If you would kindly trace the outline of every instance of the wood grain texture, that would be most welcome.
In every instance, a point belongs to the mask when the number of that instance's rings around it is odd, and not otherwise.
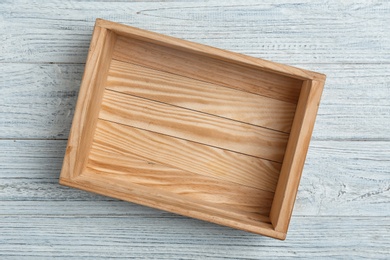
[[[289,222],[293,203],[287,208],[283,206],[287,197],[291,196],[295,197],[304,160],[299,161],[299,167],[289,167],[298,159],[290,154],[299,149],[301,153],[306,154],[316,113],[306,112],[318,107],[319,99],[302,98],[302,82],[311,84],[318,79],[323,85],[325,75],[222,50],[100,19],[96,19],[86,65],[59,180],[60,184],[156,208],[279,239],[285,239],[288,224],[283,228],[279,228],[279,221]],[[92,145],[101,139],[115,143],[126,142],[130,144],[126,134],[117,135],[117,139],[103,138],[93,138],[97,125],[98,117],[107,121],[165,135],[199,144],[281,163],[284,157],[293,158],[287,167],[283,165],[282,178],[298,179],[295,186],[281,190],[282,185],[277,186],[272,205],[261,200],[261,213],[266,220],[252,217],[253,211],[240,211],[247,206],[237,207],[240,212],[232,211],[232,205],[237,206],[237,201],[224,201],[229,206],[221,208],[221,203],[209,199],[201,200],[189,198],[171,188],[168,192],[164,189],[156,190],[149,186],[147,180],[131,182],[135,178],[125,178],[121,175],[113,175],[87,166]],[[223,118],[219,115],[213,115],[158,102],[115,91],[105,89],[109,69],[112,58],[172,73],[177,73],[183,76],[228,85],[233,88],[286,102],[298,103],[293,125],[294,132],[290,135],[265,128]],[[276,220],[272,217],[276,214],[273,209],[270,214],[272,225],[268,220],[269,207],[281,210]],[[232,188],[240,189],[235,177],[227,190]],[[306,145],[296,146],[301,139],[307,140]],[[206,193],[201,184],[196,186],[201,188],[197,195]],[[146,154],[154,150],[156,144],[150,148],[146,146]],[[304,131],[296,131],[297,128],[309,129],[308,134]],[[160,155],[154,151],[151,160]],[[305,115],[303,119],[297,120],[300,114]],[[289,138],[289,149],[284,153]],[[207,193],[213,192],[208,184]],[[212,170],[215,166],[209,163],[208,167]],[[260,171],[257,179],[263,179]],[[114,165],[106,159],[105,164]],[[214,197],[222,192],[216,190]],[[270,196],[266,196],[264,200],[270,201]],[[195,177],[193,182],[200,182]],[[307,114],[314,116],[306,118]],[[116,128],[113,123],[110,128]],[[241,179],[249,178],[252,174]],[[297,102],[298,92],[300,97]]]
[[[116,39],[116,35],[110,31],[96,26],[94,32],[90,47],[89,54],[87,60],[87,65],[85,69],[73,120],[69,136],[68,143],[61,173],[62,178],[72,178],[81,174],[88,158],[88,152],[91,146],[94,132],[101,104],[102,97],[111,58],[113,52],[112,47],[115,43]]]
[[[114,60],[111,63],[106,88],[112,90],[178,106],[239,121],[280,131],[289,132],[295,112],[296,106],[288,102],[285,102],[217,85],[173,74],[155,70],[133,64],[125,63]]]
[[[283,242],[275,241],[239,231],[199,221],[145,208],[138,209],[134,208],[134,215],[109,217],[103,216],[84,215],[76,217],[34,215],[30,216],[0,216],[0,231],[2,235],[0,247],[0,256],[13,259],[28,258],[58,258],[67,259],[71,256],[87,258],[118,258],[123,259],[130,258],[165,259],[200,259],[204,257],[215,259],[254,259],[265,258],[270,259],[291,258],[327,258],[331,256],[335,258],[365,258],[386,259],[388,255],[388,249],[390,245],[389,230],[389,219],[385,217],[368,218],[364,217],[354,217],[352,222],[350,217],[297,217],[293,219],[289,239]],[[359,237],[360,243],[356,243],[351,237]],[[60,213],[67,213],[61,208]],[[15,225],[20,232],[15,232]],[[24,247],[19,247],[22,242]]]
[[[285,239],[287,229],[274,228],[278,225],[269,221],[269,208],[276,208],[271,204],[274,186],[267,187],[264,198],[254,205],[245,203],[239,206],[239,201],[257,201],[249,192],[241,192],[242,179],[252,181],[253,176],[265,186],[264,180],[274,172],[252,172],[248,175],[236,177],[215,174],[214,168],[224,162],[208,163],[200,177],[194,177],[192,167],[198,168],[204,166],[204,161],[196,162],[196,155],[203,154],[202,149],[193,155],[191,147],[183,158],[170,158],[161,146],[161,141],[145,142],[142,153],[150,156],[130,156],[134,142],[140,144],[138,136],[125,130],[124,125],[141,130],[140,136],[144,136],[143,131],[161,134],[173,138],[196,143],[196,148],[203,147],[207,153],[211,147],[280,163],[283,159],[288,138],[299,139],[304,132],[289,136],[288,134],[258,126],[224,118],[219,115],[209,114],[112,90],[103,90],[106,84],[110,63],[115,59],[182,76],[224,85],[239,90],[294,104],[298,102],[299,113],[306,115],[313,105],[317,107],[319,100],[296,98],[301,95],[302,82],[311,82],[316,79],[325,80],[325,75],[246,56],[127,26],[97,18],[89,53],[59,182],[60,184],[148,206],[279,239]],[[185,193],[179,191],[184,187],[181,181],[175,189],[175,183],[179,179],[176,173],[172,178],[168,173],[166,182],[157,170],[147,170],[148,163],[133,161],[137,159],[158,161],[164,155],[168,158],[168,165],[172,166],[179,160],[195,161],[186,166],[192,174],[182,174],[182,178],[186,178],[186,184],[193,183],[190,190],[188,186]],[[116,147],[121,143],[127,144],[119,148],[126,158],[120,161],[102,157],[97,161],[90,158],[92,144],[102,142],[107,143],[101,149]],[[307,122],[303,127],[312,129],[315,117],[306,120],[294,121],[295,129],[301,122]],[[290,173],[283,173],[290,179],[301,174],[302,167]],[[205,185],[209,178],[226,180],[213,188],[212,181]],[[296,147],[293,139],[289,143],[306,154],[309,145]],[[170,149],[179,150],[181,146],[176,146],[174,141],[167,144]],[[97,128],[105,128],[112,131],[102,131],[93,138]],[[134,163],[133,167],[123,163],[127,158]],[[237,189],[236,195],[225,192],[233,189]],[[294,189],[287,191],[296,195],[298,184]],[[282,192],[279,187],[274,196],[278,197]],[[116,170],[116,174],[111,172],[107,165]],[[126,169],[132,171],[125,177]],[[229,171],[241,171],[235,167]],[[242,198],[237,201],[228,197]],[[98,118],[108,122],[97,122]],[[262,110],[255,111],[261,116]],[[235,184],[229,186],[227,180]],[[279,214],[284,218],[290,215]],[[157,188],[160,182],[163,188]],[[258,186],[248,185],[253,188]]]
[[[301,177],[315,121],[324,85],[324,82],[316,81],[306,81],[302,87],[293,123],[280,174],[277,185],[270,215],[270,218],[275,230],[287,232]]]
[[[181,248],[183,241],[190,243],[185,250],[169,251],[169,258],[183,257],[200,258],[212,253],[216,258],[225,257],[228,251],[233,260],[242,257],[257,258],[263,256],[268,258],[270,254],[280,257],[307,256],[329,256],[350,257],[350,255],[365,257],[387,258],[389,222],[387,206],[390,199],[390,193],[388,189],[390,185],[388,162],[389,146],[388,142],[330,141],[313,141],[310,148],[290,229],[288,239],[283,242],[275,241],[239,231],[175,215],[165,212],[58,185],[58,177],[67,141],[43,140],[1,140],[0,145],[0,166],[0,208],[1,234],[0,253],[4,257],[14,256],[17,258],[34,256],[40,258],[79,256],[81,254],[96,254],[96,258],[103,258],[109,253],[111,257],[122,257],[117,253],[118,248],[128,257],[136,255],[145,256],[146,240],[153,239],[152,244],[159,253],[158,258],[168,245]],[[130,245],[137,245],[137,251],[127,251]],[[352,239],[353,235],[357,235],[361,244]],[[123,236],[113,232],[114,228],[118,232],[124,232]],[[154,242],[165,240],[164,246]],[[248,249],[250,253],[241,254],[243,249]],[[24,247],[15,245],[24,241]],[[199,251],[197,255],[193,255],[191,250]],[[321,251],[317,249],[321,240]],[[150,253],[150,258],[154,257],[156,253]],[[72,246],[72,251],[68,251],[68,246]],[[106,247],[104,251],[100,251],[100,247]],[[36,225],[31,224],[36,218]],[[119,243],[123,239],[126,243]]]
[[[94,143],[91,149],[86,171],[96,174],[101,174],[123,183],[128,182],[153,188],[156,191],[161,190],[202,201],[236,211],[255,213],[268,216],[272,201],[273,196],[273,192],[271,192],[239,185],[229,181],[224,181],[223,178],[215,178],[185,171],[166,165],[153,162],[142,157],[130,153],[130,155],[112,151],[117,147],[101,145]],[[156,154],[155,156],[160,157]]]
[[[94,140],[98,144],[103,145],[112,152],[126,154],[130,157],[133,155],[139,156],[151,162],[156,162],[167,165],[200,175],[228,181],[246,186],[273,192],[275,189],[281,165],[276,163],[257,158],[199,144],[164,135],[99,120]]]
[[[302,80],[295,79],[287,76],[283,76],[273,73],[258,69],[252,68],[247,64],[243,65],[236,64],[230,61],[226,61],[211,57],[206,54],[202,55],[185,50],[181,50],[176,47],[170,47],[154,43],[122,36],[118,36],[113,55],[113,59],[136,64],[162,71],[172,73],[191,78],[225,86],[279,100],[296,104],[298,98]],[[192,45],[186,43],[182,48],[186,48]],[[211,50],[207,49],[203,51],[208,54]],[[181,46],[181,42],[177,45]]]
[[[0,64],[0,68],[4,73],[0,74],[0,88],[3,93],[0,97],[0,105],[2,113],[0,113],[0,138],[11,138],[67,139],[69,132],[83,70],[84,65],[52,64]],[[387,125],[382,122],[390,122],[390,102],[387,98],[390,94],[390,79],[386,72],[390,70],[390,64],[311,64],[305,65],[307,69],[320,70],[331,76],[327,80],[327,86],[324,90],[313,135],[313,140],[379,140],[383,141],[390,140],[390,132]]]
[[[122,182],[117,179],[104,175],[99,176],[93,172],[86,170],[83,174],[72,180],[59,178],[61,184],[107,196],[128,201],[166,211],[178,213],[182,215],[214,223],[263,235],[282,240],[286,238],[286,234],[273,229],[268,217],[256,214],[241,214],[244,212],[234,211],[226,207],[217,206],[190,198],[178,195],[129,182]]]
[[[84,68],[80,65],[76,66],[60,64],[28,64],[0,63],[0,89],[2,94],[0,96],[0,138],[12,138],[67,139],[72,121],[77,97]]]
[[[355,216],[388,216],[387,204],[390,200],[390,179],[389,160],[390,146],[388,142],[378,141],[312,141],[310,147],[294,211],[294,216],[350,216],[352,211]],[[110,198],[72,189],[58,185],[58,179],[67,142],[63,140],[0,140],[0,163],[2,167],[0,173],[0,206],[3,205],[6,212],[4,201],[19,203],[23,211],[36,212],[34,208],[45,207],[46,203],[64,203],[74,201],[86,202],[91,201],[108,201],[116,205],[123,205],[122,201],[115,202]],[[26,201],[26,207],[21,206],[22,202]],[[83,203],[80,209],[87,206]],[[40,201],[46,201],[40,206]],[[77,202],[72,206],[77,208]],[[50,212],[41,212],[45,214],[50,214]],[[11,212],[17,212],[17,208]],[[110,208],[107,204],[103,206]],[[49,211],[51,206],[47,206]]]
[[[143,3],[116,3],[105,1],[89,1],[75,2],[53,1],[47,3],[17,0],[0,2],[0,36],[2,43],[0,50],[0,139],[33,139],[31,140],[0,140],[0,258],[13,259],[93,258],[202,259],[206,258],[223,259],[337,258],[388,259],[389,246],[389,162],[390,82],[388,77],[390,52],[389,3],[384,1],[324,2],[256,1],[238,1]],[[281,242],[148,208],[60,186],[57,181],[66,145],[64,140],[34,140],[39,139],[67,139],[90,40],[91,30],[96,16],[230,50],[323,72],[328,76],[294,211],[287,241]]]
[[[283,91],[278,90],[276,86],[282,82],[286,85],[294,85],[295,80],[290,79],[309,80],[324,80],[326,76],[320,73],[287,66],[287,65],[228,51],[182,39],[141,29],[99,18],[96,22],[97,25],[113,31],[119,35],[123,36],[122,40],[133,42],[133,40],[151,43],[151,45],[144,45],[140,48],[132,46],[146,54],[146,56],[150,55],[147,50],[151,51],[156,50],[163,56],[175,59],[182,56],[177,62],[181,65],[182,59],[185,60],[195,54],[194,59],[191,59],[193,66],[202,70],[206,67],[211,66],[215,70],[215,74],[235,68],[235,72],[243,72],[249,78],[252,70],[247,70],[249,68],[257,70],[261,78],[257,80],[275,87],[269,92],[263,91],[262,93],[267,93],[272,95],[272,91],[280,93],[274,97],[281,98],[286,93],[286,89]],[[247,87],[251,80],[241,77],[239,82],[242,83],[243,87]],[[179,71],[192,74],[193,73],[180,67]],[[201,75],[213,80],[220,79],[207,75]],[[160,62],[156,59],[150,63],[157,65]],[[288,77],[275,77],[272,74],[283,75]],[[216,64],[220,64],[222,68],[215,67]],[[186,55],[181,55],[181,51],[186,52]],[[173,54],[170,49],[176,49]],[[151,62],[147,57],[145,62]],[[274,77],[274,82],[268,79]],[[286,96],[291,100],[292,96]],[[120,52],[124,53],[124,48]],[[246,70],[241,70],[245,67]],[[237,80],[237,78],[232,79]]]
[[[320,3],[305,1],[299,4],[287,1],[276,4],[272,1],[264,1],[260,4],[254,0],[243,3],[239,1],[219,2],[192,2],[142,3],[122,3],[118,4],[106,2],[77,2],[77,6],[57,0],[55,2],[25,5],[23,0],[9,2],[1,2],[0,10],[3,18],[0,34],[3,38],[0,60],[8,62],[59,62],[84,63],[90,40],[91,30],[97,16],[103,18],[213,46],[271,60],[290,64],[295,62],[325,64],[330,63],[388,63],[390,56],[390,25],[388,11],[390,7],[388,1],[362,1],[343,3],[333,0]],[[41,39],[47,39],[43,47]]]
[[[245,230],[284,239],[286,235],[298,187],[316,116],[325,79],[325,75],[249,57],[178,39],[101,19],[97,19],[95,27],[102,27],[117,34],[112,59],[122,61],[121,65],[126,68],[128,63],[135,64],[162,72],[180,75],[180,83],[183,77],[204,81],[286,102],[297,104],[291,134],[283,136],[280,132],[276,133],[264,128],[257,128],[234,121],[223,119],[220,115],[206,114],[160,102],[116,91],[108,90],[104,92],[99,118],[111,122],[157,133],[243,154],[283,163],[269,216],[272,224],[273,233],[268,232],[266,228],[258,229],[252,224],[230,222],[228,215],[197,210],[188,210],[192,203],[183,204],[180,200],[174,205],[163,201],[157,202],[149,199],[149,195],[144,194],[139,190],[139,197],[135,198],[133,193],[119,192],[120,185],[124,184],[124,179],[114,178],[112,185],[106,187],[107,195],[182,214]],[[95,186],[99,186],[98,194],[105,194],[97,176],[106,177],[104,171],[97,175],[80,176],[81,180],[72,180],[61,174],[60,183],[66,185],[93,191]],[[116,139],[106,138],[102,134],[100,138],[117,143],[123,140],[132,145],[123,131]],[[128,188],[135,191],[142,188],[135,187],[138,183],[130,182]],[[128,70],[126,80],[136,73]],[[167,89],[160,86],[162,91],[172,93]],[[146,147],[145,152],[156,150]],[[148,186],[145,179],[140,185]],[[150,158],[159,157],[155,152]],[[214,99],[219,99],[220,95],[214,95]],[[143,78],[148,81],[150,74]],[[112,124],[110,128],[114,129],[116,125]],[[95,142],[100,142],[99,138],[95,138]],[[261,116],[262,110],[256,111]],[[170,78],[174,83],[176,78]],[[245,103],[245,98],[241,101]]]
[[[202,113],[196,111],[188,110],[165,104],[136,97],[121,93],[106,90],[104,93],[99,118],[109,121],[159,133],[211,146],[278,162],[282,161],[288,138],[288,134],[278,132],[263,128]]]

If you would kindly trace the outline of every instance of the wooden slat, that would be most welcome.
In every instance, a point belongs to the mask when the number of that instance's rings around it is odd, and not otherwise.
[[[86,67],[81,85],[78,99],[70,133],[68,143],[61,173],[62,178],[71,178],[80,174],[85,164],[91,144],[94,130],[98,116],[107,75],[109,68],[109,64],[113,51],[113,47],[116,40],[116,36],[113,32],[106,29],[95,26],[88,57]]]
[[[290,131],[292,122],[294,115],[296,106],[291,103],[265,97],[197,80],[140,66],[133,64],[114,60],[111,62],[107,84],[107,88],[113,90],[179,106],[236,120],[281,131],[286,132]]]
[[[297,108],[297,113],[293,123],[290,139],[287,148],[276,190],[271,210],[270,219],[276,231],[287,232],[288,227],[296,197],[297,192],[309,145],[319,104],[319,101],[323,90],[324,82],[312,81],[306,81],[302,90]]]
[[[260,5],[257,0],[240,2],[238,6],[236,1],[202,1],[162,1],[158,4],[145,2],[139,3],[130,2],[118,3],[95,1],[79,1],[74,5],[57,0],[37,5],[25,4],[26,0],[0,1],[2,46],[0,60],[7,62],[48,63],[84,63],[87,55],[91,32],[96,16],[118,22],[217,47],[288,64],[296,63],[315,64],[322,68],[325,64],[360,64],[367,63],[386,64],[390,59],[389,3],[385,1],[311,2],[307,1],[299,3],[287,1],[275,3],[271,1],[262,1]],[[355,25],[364,23],[365,31]],[[307,68],[311,65],[302,65]]]
[[[255,219],[252,213],[249,216],[240,212],[233,211],[228,208],[220,207],[215,207],[215,205],[198,201],[190,198],[184,198],[172,193],[154,189],[149,187],[131,183],[118,181],[117,179],[103,175],[99,176],[93,172],[86,171],[71,182],[67,182],[67,180],[63,180],[64,184],[88,191],[112,197],[171,212],[231,227],[279,239],[285,239],[287,234],[274,230],[270,224],[268,216],[256,215]]]
[[[132,154],[115,151],[109,146],[105,146],[104,144],[94,143],[91,149],[87,166],[87,170],[113,178],[121,182],[127,182],[150,187],[156,190],[161,190],[171,192],[181,196],[196,199],[207,203],[211,203],[228,208],[234,211],[241,211],[247,213],[261,214],[268,217],[273,197],[273,192],[247,187],[226,181],[188,172],[175,168],[144,159],[136,155]]]
[[[209,46],[187,41],[169,36],[160,34],[154,32],[141,30],[141,29],[120,24],[110,21],[98,18],[95,23],[102,27],[106,28],[126,37],[134,39],[139,39],[151,43],[155,43],[162,46],[179,50],[181,49],[188,53],[193,53],[202,56],[213,58],[220,61],[224,61],[232,64],[241,65],[273,73],[280,75],[284,75],[290,78],[294,78],[304,80],[312,79],[323,80],[325,79],[325,75],[315,72],[305,70],[286,65],[248,56],[241,54],[228,51]]]
[[[259,127],[238,122],[206,114],[140,98],[129,95],[108,90],[104,92],[103,100],[99,117],[106,120],[152,131],[196,142],[229,150],[266,159],[278,162],[282,161],[288,137],[288,134],[282,133]]]
[[[151,162],[155,162],[181,169],[190,172],[232,182],[250,187],[256,188],[273,192],[276,186],[280,165],[272,162],[253,157],[227,151],[220,149],[191,142],[160,134],[155,133],[101,120],[99,119],[94,139],[94,143],[103,145],[111,152],[123,153],[131,155],[137,155]]]
[[[39,212],[33,215],[8,215],[0,218],[0,232],[2,241],[0,255],[4,259],[84,259],[91,258],[101,260],[112,258],[122,259],[131,257],[135,259],[159,259],[163,260],[180,259],[213,259],[234,260],[265,259],[269,260],[294,259],[388,259],[390,244],[389,228],[390,224],[390,217],[338,216],[295,216],[286,241],[279,241],[261,237],[248,233],[188,218],[181,217],[161,211],[122,202],[119,207],[112,207],[112,202],[97,201],[77,204],[77,202],[66,203],[53,201],[36,204],[38,209],[43,209],[46,215]],[[70,208],[78,206],[76,213],[68,212],[68,204]],[[125,215],[114,215],[120,210],[129,212]],[[93,215],[97,211],[102,211],[103,214]]]
[[[162,71],[169,72],[200,80],[204,80],[212,83],[219,84],[245,91],[280,100],[289,102],[296,103],[298,99],[300,90],[303,81],[253,68],[250,68],[190,52],[181,50],[178,48],[173,49],[168,47],[140,40],[118,36],[118,38],[113,55],[113,59],[124,61],[141,65]]]

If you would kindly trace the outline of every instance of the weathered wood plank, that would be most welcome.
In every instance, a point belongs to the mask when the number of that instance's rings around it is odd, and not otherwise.
[[[67,139],[74,112],[78,92],[83,71],[83,66],[64,65],[14,64],[0,64],[0,138],[56,138]]]
[[[380,216],[388,216],[389,214],[387,206],[390,200],[390,175],[389,162],[390,142],[374,141],[361,142],[355,141],[313,141],[308,154],[295,206],[293,219],[298,215],[319,215],[324,216],[328,215],[343,216],[353,215]],[[57,183],[65,149],[66,141],[13,141],[1,140],[0,145],[0,201],[37,201],[27,211],[33,214],[35,205],[49,201],[113,201],[112,199],[61,186]],[[72,207],[78,207],[76,202]],[[106,214],[110,214],[110,210],[107,210]]]
[[[23,178],[19,177],[15,178],[0,178],[0,201],[17,201],[21,200],[26,201],[56,201],[69,200],[73,201],[86,200],[111,200],[107,197],[98,197],[94,194],[75,189],[70,190],[69,188],[58,184],[59,174],[60,169],[56,172],[52,172],[53,175],[51,175],[45,178],[36,178],[32,177],[28,178]]]
[[[350,2],[328,1],[321,3],[305,3],[287,2],[275,4],[272,0],[260,3],[254,0],[250,1],[230,1],[222,3],[210,2],[176,2],[158,3],[124,3],[116,4],[105,2],[88,2],[68,3],[57,0],[49,3],[31,4],[27,5],[22,1],[2,2],[0,6],[2,46],[0,50],[0,62],[60,62],[83,63],[85,60],[95,18],[99,17],[214,46],[280,62],[292,63],[297,62],[308,63],[353,62],[386,63],[390,60],[390,3],[386,1]]]
[[[173,106],[113,91],[107,90],[104,93],[99,118],[112,122],[174,137],[235,152],[240,153],[278,162],[282,162],[289,135],[284,133],[223,118]]]
[[[159,71],[133,64],[112,60],[107,81],[107,89],[129,94],[190,109],[231,119],[284,132],[290,132],[291,127],[295,112],[296,105],[289,103],[266,97],[193,79],[166,72]]]
[[[0,216],[0,257],[8,259],[12,257],[17,258],[63,258],[68,259],[72,257],[100,259],[112,258],[181,259],[202,259],[206,258],[219,259],[256,259],[263,257],[270,259],[279,259],[283,257],[314,258],[357,258],[384,259],[388,258],[388,249],[390,245],[390,219],[386,217],[297,217],[292,220],[290,231],[286,241],[282,242],[240,231],[208,223],[171,214],[162,215],[157,211],[152,215],[143,213],[143,208],[135,211],[133,216],[118,216],[112,217],[96,216],[76,217],[69,215],[63,210],[64,216]],[[359,238],[359,244],[354,238]]]
[[[45,64],[0,64],[0,92],[0,138],[67,138],[72,119],[83,70],[83,65]],[[353,140],[390,140],[389,126],[384,122],[390,122],[390,79],[386,72],[390,70],[390,64],[307,64],[305,68],[321,71],[329,75],[325,86],[313,135],[313,140],[342,140],[346,139]]]
[[[95,196],[87,200],[54,200],[38,201],[28,200],[24,201],[6,200],[2,200],[0,203],[0,217],[14,215],[22,216],[26,215],[49,216],[63,215],[74,216],[101,216],[108,215],[112,217],[121,216],[143,216],[148,215],[156,217],[159,216],[163,217],[172,213],[170,213],[143,206],[125,201],[121,201],[114,199],[106,200],[104,196],[93,194]],[[72,190],[77,191],[74,189],[68,189],[68,192]],[[88,192],[82,191],[84,193]]]
[[[299,214],[302,210],[307,213],[318,215],[349,215],[353,216],[377,214],[386,216],[390,213],[388,205],[390,202],[390,170],[389,166],[390,160],[390,143],[377,141],[367,142],[327,141],[311,142],[307,158],[298,193],[298,199],[294,211]],[[375,205],[372,213],[368,212],[369,205],[372,201]]]
[[[15,180],[16,179],[25,179],[23,180],[33,179],[37,181],[41,180],[44,181],[56,179],[58,181],[67,142],[66,140],[0,140],[0,185],[4,184],[5,179]]]

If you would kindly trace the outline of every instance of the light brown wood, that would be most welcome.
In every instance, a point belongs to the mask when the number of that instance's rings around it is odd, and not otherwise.
[[[231,63],[242,65],[244,66],[287,76],[292,78],[306,80],[312,80],[325,81],[326,76],[323,74],[294,67],[279,63],[266,60],[228,51],[205,45],[180,39],[173,37],[156,33],[125,25],[101,19],[97,19],[96,24],[102,28],[106,28],[115,32],[119,35],[123,35],[127,38],[139,39],[147,42],[156,43],[163,46],[172,47],[179,50],[184,50],[188,52],[210,57]]]
[[[190,78],[151,69],[138,65],[112,60],[107,81],[107,89],[129,94],[178,106],[243,122],[288,133],[290,131],[295,112],[296,106],[289,102],[285,102],[270,98],[221,86]]]
[[[60,178],[62,184],[216,223],[280,239],[285,239],[325,77],[321,74],[246,56],[98,19],[96,23]]]
[[[95,142],[110,148],[110,152],[119,153],[138,156],[152,162],[156,162],[189,172],[218,179],[227,181],[245,186],[264,190],[274,192],[276,187],[280,169],[280,164],[261,159],[232,152],[168,136],[105,121],[99,120],[97,126],[95,137]]]
[[[125,146],[112,147],[112,144],[102,144],[96,139],[91,149],[87,165],[87,169],[91,172],[108,176],[122,182],[128,182],[150,187],[155,189],[170,192],[185,197],[187,197],[214,204],[238,212],[243,212],[243,214],[251,213],[258,215],[268,216],[274,194],[271,192],[236,184],[232,182],[199,174],[188,172],[143,158],[132,153],[116,152]]]
[[[72,125],[66,150],[66,155],[64,159],[61,175],[68,178],[75,177],[81,174],[86,162],[88,154],[92,141],[94,131],[100,107],[110,62],[113,49],[116,39],[115,33],[99,26],[95,26],[84,73]]]
[[[103,97],[102,107],[100,112],[99,117],[106,120],[147,130],[187,140],[253,156],[278,162],[283,160],[284,151],[287,143],[288,135],[283,133],[218,117],[180,108],[167,104],[148,100],[125,94],[112,91],[106,90]]]
[[[270,218],[275,230],[283,232],[287,232],[301,176],[314,125],[314,122],[316,117],[323,88],[324,82],[316,81],[306,81],[302,88],[295,118],[293,124],[287,148],[275,194],[271,211]]]
[[[62,184],[116,198],[123,199],[159,209],[173,212],[177,212],[181,214],[223,225],[248,231],[261,234],[279,239],[285,239],[286,234],[281,232],[275,231],[272,227],[267,216],[259,216],[255,220],[252,213],[249,217],[231,210],[218,207],[203,202],[199,202],[190,198],[184,198],[168,192],[158,191],[154,189],[136,184],[125,182],[120,182],[107,176],[91,173],[87,171],[82,175],[77,177],[70,182],[66,179],[59,178]]]
[[[162,71],[168,72],[199,80],[201,80],[237,89],[288,102],[296,103],[298,99],[300,87],[303,81],[289,77],[275,74],[253,68],[249,68],[244,66],[189,52],[177,49],[122,36],[118,36],[118,38],[113,55],[113,59],[136,64]]]

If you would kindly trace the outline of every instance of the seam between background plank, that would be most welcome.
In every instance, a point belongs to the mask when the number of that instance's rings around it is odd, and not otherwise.
[[[145,206],[138,204],[135,205],[139,206],[143,206],[142,207],[160,211],[161,215],[156,215],[156,213],[143,213],[145,214],[136,213],[120,214],[112,215],[111,211],[108,215],[107,213],[95,214],[54,214],[22,214],[0,214],[0,216],[4,217],[9,216],[26,216],[33,217],[35,216],[51,218],[53,217],[64,218],[71,218],[74,216],[91,216],[105,218],[125,218],[143,216],[147,216],[151,218],[183,218],[183,216],[178,214]],[[390,215],[374,215],[376,216],[368,215],[293,215],[294,218],[300,217],[301,218],[352,218],[376,218],[389,219],[390,224]],[[117,199],[110,200],[99,200],[99,202],[110,202],[110,201],[127,203],[131,204],[136,204],[133,203]],[[84,200],[63,200],[69,202],[78,202]],[[12,200],[18,202],[22,202],[22,200]],[[85,202],[94,202],[89,200],[85,200]],[[9,200],[0,200],[1,201],[11,201]],[[48,200],[51,201],[59,201],[57,200]],[[95,196],[103,196],[97,194]],[[39,201],[38,199],[33,201]],[[383,225],[387,225],[384,222]]]

